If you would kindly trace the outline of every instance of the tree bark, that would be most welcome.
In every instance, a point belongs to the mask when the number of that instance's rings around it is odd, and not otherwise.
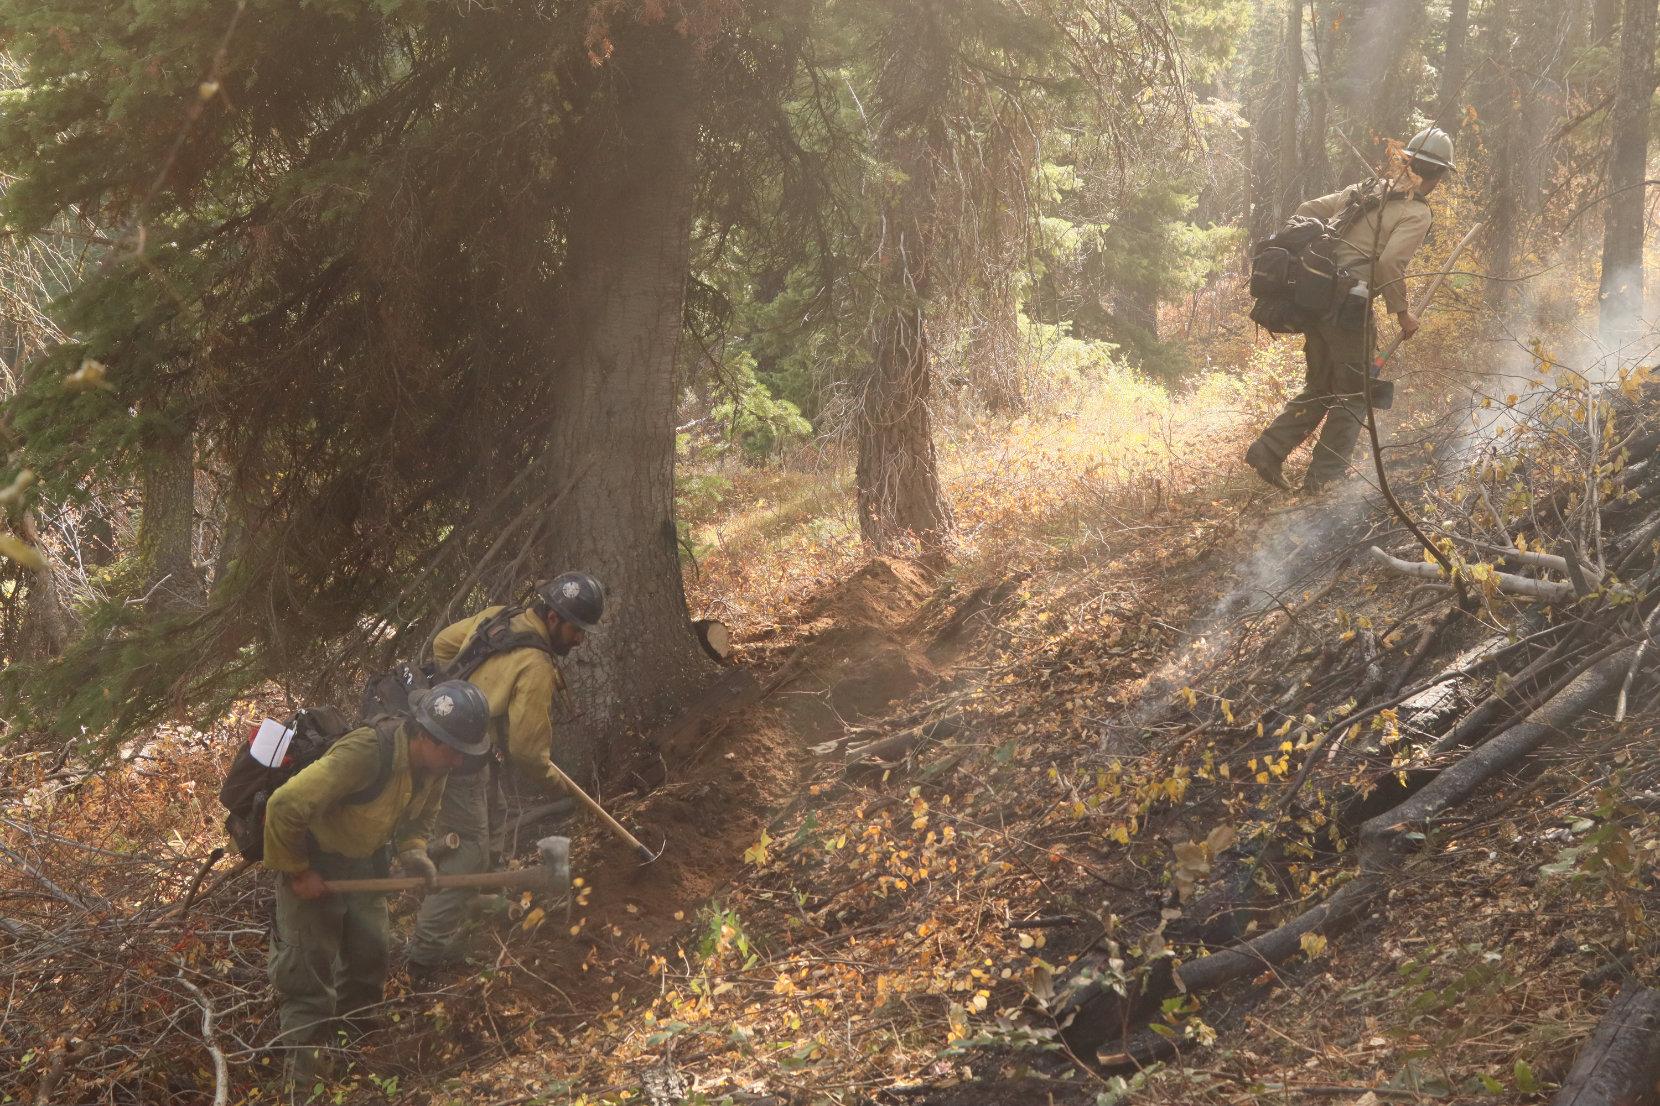
[[[1482,45],[1488,76],[1481,91],[1478,113],[1491,131],[1493,151],[1488,167],[1487,193],[1491,196],[1484,234],[1489,269],[1499,278],[1511,275],[1518,218],[1518,164],[1517,133],[1519,108],[1515,86],[1509,0],[1497,0],[1488,10]],[[1485,283],[1484,296],[1490,308],[1501,311],[1508,300],[1511,288],[1502,279]]]
[[[1299,203],[1298,188],[1298,170],[1300,165],[1298,123],[1303,55],[1302,23],[1303,19],[1303,0],[1287,0],[1286,29],[1282,60],[1279,109],[1279,164],[1277,168],[1277,197],[1276,222],[1283,223]]]
[[[1656,1081],[1660,1079],[1660,991],[1629,985],[1622,990],[1578,1055],[1551,1106],[1653,1106],[1660,1097],[1656,1095]]]
[[[141,483],[141,511],[136,548],[143,568],[145,589],[152,607],[162,610],[177,610],[200,606],[203,600],[202,586],[194,565],[195,505],[195,460],[192,434],[187,430],[171,429],[155,434],[147,447]]]
[[[978,316],[972,320],[965,355],[975,393],[992,414],[1016,414],[1026,407],[1022,369],[1023,352],[1019,326],[1019,304],[1012,273],[1012,265],[1005,267],[1000,257],[994,261],[1000,268],[982,299]]]
[[[699,100],[694,49],[671,25],[612,27],[613,54],[592,78],[572,182],[567,266],[557,314],[563,358],[550,444],[560,482],[580,474],[550,517],[552,569],[590,571],[605,584],[609,598],[602,628],[561,664],[571,687],[577,718],[556,720],[556,758],[579,783],[591,779],[605,751],[690,693],[713,671],[692,629],[683,589],[674,506],[675,359],[682,323],[694,192],[693,159]]]
[[[1464,118],[1464,86],[1467,70],[1467,47],[1469,16],[1469,0],[1450,0],[1448,24],[1445,37],[1437,115],[1438,124],[1449,134],[1456,137]]]
[[[1644,273],[1643,258],[1646,190],[1643,186],[1647,158],[1650,103],[1655,86],[1654,71],[1656,15],[1660,0],[1626,0],[1620,35],[1620,74],[1612,114],[1612,143],[1607,177],[1610,197],[1607,205],[1601,279],[1600,333],[1605,343],[1617,346],[1630,339],[1637,327],[1644,307]]]
[[[44,565],[30,573],[24,597],[24,605],[17,660],[40,660],[60,656],[67,647],[71,636],[72,620],[62,600],[51,558],[46,555],[32,512],[22,511],[19,520],[18,531],[22,540],[42,553]]]
[[[859,403],[856,482],[861,534],[867,545],[879,552],[907,551],[913,543],[926,555],[942,554],[951,527],[952,517],[940,491],[929,404],[932,382],[928,308],[932,287],[930,231],[936,218],[938,177],[947,139],[938,101],[953,78],[951,42],[935,0],[907,0],[896,10],[877,87],[879,147],[901,176],[883,202],[878,273],[879,308],[871,336],[872,352]]]

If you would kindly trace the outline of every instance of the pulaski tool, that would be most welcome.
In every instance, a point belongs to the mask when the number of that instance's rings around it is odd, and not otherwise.
[[[491,889],[526,888],[568,897],[570,888],[570,839],[562,836],[550,836],[538,840],[537,847],[540,863],[523,869],[438,876],[432,890],[456,888]],[[326,884],[328,890],[337,893],[360,892],[387,892],[428,889],[428,882],[419,876],[330,880]]]

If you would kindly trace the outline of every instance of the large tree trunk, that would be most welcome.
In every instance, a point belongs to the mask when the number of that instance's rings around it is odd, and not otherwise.
[[[872,365],[860,399],[856,485],[862,539],[878,552],[909,552],[912,543],[926,555],[942,551],[952,520],[940,490],[929,408],[932,374],[925,309],[919,304],[888,307],[877,324]],[[906,263],[902,257],[884,262],[884,284],[891,288],[902,279]],[[889,228],[893,228],[900,213],[890,208]],[[900,242],[917,241],[900,230]]]
[[[571,684],[577,718],[559,720],[556,758],[581,781],[590,779],[608,742],[616,742],[696,689],[711,669],[693,633],[684,596],[674,510],[674,449],[675,359],[682,323],[694,189],[692,162],[699,103],[693,46],[669,25],[613,27],[613,54],[596,75],[573,181],[567,268],[558,316],[563,359],[550,442],[559,480],[575,479],[551,517],[553,569],[592,571],[609,590],[603,627],[562,665]]]
[[[1276,222],[1283,223],[1300,203],[1298,177],[1300,168],[1298,121],[1303,60],[1303,0],[1287,0],[1285,25],[1286,29],[1281,66],[1279,97],[1279,159],[1276,182],[1277,201]]]
[[[1614,346],[1630,339],[1638,327],[1644,304],[1644,203],[1650,103],[1655,86],[1654,71],[1656,15],[1660,0],[1626,0],[1620,34],[1621,63],[1612,116],[1612,143],[1608,173],[1609,202],[1607,206],[1601,280],[1600,331],[1605,342]]]
[[[202,586],[194,564],[195,505],[195,467],[193,437],[188,430],[170,430],[156,433],[147,444],[141,484],[141,512],[136,544],[150,606],[164,611],[199,607],[203,599]]]
[[[1441,79],[1437,110],[1437,123],[1450,135],[1456,136],[1463,122],[1464,112],[1469,14],[1469,0],[1450,0],[1441,71]]]
[[[932,376],[928,307],[932,290],[931,253],[940,169],[947,139],[937,106],[953,78],[951,45],[938,0],[908,0],[897,6],[884,48],[886,52],[876,91],[881,117],[878,146],[901,175],[883,202],[878,277],[879,311],[872,329],[870,368],[863,383],[857,419],[857,503],[863,540],[876,551],[908,551],[913,544],[927,556],[942,553],[953,521],[940,491],[929,404]]]

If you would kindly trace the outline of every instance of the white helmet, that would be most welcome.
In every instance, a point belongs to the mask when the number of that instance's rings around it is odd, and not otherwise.
[[[1438,127],[1431,126],[1419,132],[1406,145],[1405,152],[1410,160],[1430,164],[1448,171],[1457,171],[1453,159],[1454,150],[1452,138]]]

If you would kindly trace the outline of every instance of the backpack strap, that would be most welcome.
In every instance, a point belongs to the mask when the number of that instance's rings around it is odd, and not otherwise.
[[[366,722],[376,730],[379,753],[379,761],[376,776],[371,782],[342,800],[343,804],[362,805],[375,801],[382,794],[389,782],[395,766],[397,732],[402,722],[396,715],[381,715]]]
[[[545,653],[551,658],[553,654],[550,644],[533,631],[513,631],[510,624],[527,609],[521,606],[508,606],[487,620],[475,630],[443,674],[445,679],[468,679],[482,664],[496,656],[522,648],[533,648]]]
[[[1350,187],[1348,200],[1344,208],[1327,223],[1331,234],[1339,237],[1345,233],[1365,214],[1381,206],[1385,199],[1384,192],[1386,185],[1380,178],[1369,178]]]

